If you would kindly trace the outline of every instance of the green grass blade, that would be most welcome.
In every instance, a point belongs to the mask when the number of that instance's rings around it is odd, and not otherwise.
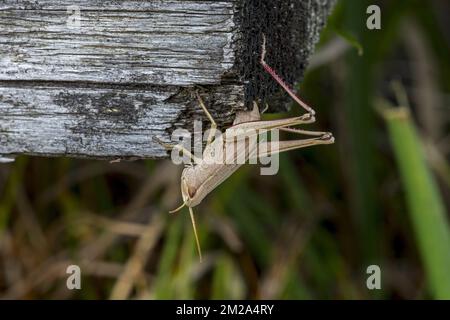
[[[171,217],[166,237],[160,260],[155,284],[154,285],[154,295],[155,299],[172,299],[174,292],[174,268],[179,250],[180,242],[182,237],[183,229],[182,217]]]
[[[231,257],[226,254],[221,254],[218,258],[215,269],[214,269],[212,285],[212,299],[229,299],[234,300],[241,299],[245,298],[245,288],[243,284],[243,280]]]
[[[410,215],[432,295],[438,299],[450,299],[450,233],[445,208],[435,181],[425,160],[420,141],[414,125],[407,108],[398,108],[396,109],[388,109],[383,113],[388,125],[389,132],[400,171]]]

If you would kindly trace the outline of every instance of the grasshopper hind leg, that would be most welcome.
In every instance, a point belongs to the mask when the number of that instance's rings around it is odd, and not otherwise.
[[[315,111],[308,105],[300,99],[290,87],[277,73],[272,67],[268,65],[265,59],[266,55],[266,38],[264,34],[262,34],[263,38],[261,53],[260,62],[263,67],[280,86],[290,95],[292,99],[304,109],[308,113],[313,116],[315,115]]]
[[[279,130],[284,131],[311,136],[312,138],[292,140],[277,141],[273,142],[274,141],[267,142],[267,147],[262,150],[258,150],[257,154],[252,155],[249,160],[252,160],[264,157],[271,156],[284,152],[317,145],[330,144],[334,143],[334,138],[332,134],[328,132],[320,132],[303,130],[292,128],[282,128]]]

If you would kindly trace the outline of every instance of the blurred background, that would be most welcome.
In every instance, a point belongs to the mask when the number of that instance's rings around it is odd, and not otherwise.
[[[200,265],[187,209],[170,216],[167,211],[180,205],[179,177],[182,169],[168,161],[145,161],[110,163],[98,161],[20,157],[13,163],[0,165],[0,298],[38,299],[193,299],[450,299],[450,240],[448,218],[450,199],[450,46],[450,1],[397,0],[393,1],[339,0],[299,89],[300,95],[316,108],[318,122],[309,129],[334,132],[336,144],[291,151],[281,156],[279,173],[275,176],[260,176],[258,167],[246,165],[217,189],[195,211],[204,260]],[[80,265],[82,275],[82,290],[68,290],[66,268],[72,264]],[[367,30],[366,25],[368,5],[377,3],[381,8],[381,30]],[[369,290],[366,285],[369,265],[378,265],[381,271],[381,290]],[[301,109],[293,104],[290,115],[299,114]],[[266,119],[282,118],[288,114],[271,114]]]

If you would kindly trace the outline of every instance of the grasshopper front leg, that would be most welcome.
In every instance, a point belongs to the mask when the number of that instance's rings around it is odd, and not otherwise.
[[[209,146],[214,138],[215,132],[217,129],[217,125],[214,119],[208,110],[203,100],[199,94],[198,91],[196,91],[196,95],[200,105],[203,110],[211,123],[211,125],[208,137],[206,146]]]
[[[184,147],[180,145],[174,145],[167,143],[163,142],[162,140],[157,137],[153,137],[153,140],[158,143],[162,146],[167,150],[171,150],[176,149],[183,153],[185,155],[189,157],[191,161],[198,164],[201,160],[194,155],[188,150]],[[215,130],[217,129],[217,125],[214,119],[208,110],[203,100],[196,90],[196,96],[201,107],[205,113],[211,124],[209,135],[207,139],[207,146],[210,145],[214,137]]]
[[[164,142],[160,139],[154,135],[153,140],[165,148],[166,150],[170,151],[174,149],[178,150],[184,155],[188,156],[192,162],[197,163],[198,163],[202,160],[200,159],[194,155],[188,150],[182,146],[178,144],[171,144]]]

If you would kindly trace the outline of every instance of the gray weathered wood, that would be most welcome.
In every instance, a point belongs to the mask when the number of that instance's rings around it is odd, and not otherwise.
[[[258,63],[262,33],[267,34],[269,60],[292,85],[301,75],[334,0],[281,0],[277,1],[241,0],[208,1],[202,0],[123,0],[119,1],[83,0],[36,0],[30,1],[0,0],[0,158],[19,154],[105,158],[130,158],[165,157],[167,152],[151,140],[154,135],[169,141],[171,132],[178,127],[192,129],[192,119],[203,117],[193,94],[198,85],[208,105],[221,127],[230,124],[236,111],[246,108],[253,99],[274,102],[271,110],[283,110],[284,106],[274,83],[261,69]],[[71,6],[78,6],[81,14],[81,26],[67,24],[70,14],[66,10]]]
[[[147,157],[163,157],[167,154],[151,137],[156,136],[166,139],[175,126],[188,127],[184,116],[192,118],[194,111],[201,120],[201,111],[194,98],[187,92],[179,91],[177,87],[155,87],[150,90],[132,89],[116,87],[72,87],[44,85],[27,87],[19,86],[0,87],[1,119],[8,119],[0,122],[0,142],[2,154],[31,154],[44,156],[59,155],[78,157],[126,158]],[[228,112],[213,115],[221,123],[229,123],[232,115],[238,109],[242,109],[243,103],[225,105],[227,101],[242,101],[242,86],[219,86],[209,92],[211,97],[206,100],[223,101],[220,109]]]
[[[233,66],[234,56],[230,39],[234,25],[232,2],[190,1],[123,1],[119,2],[91,1],[37,1],[37,5],[26,5],[27,1],[19,2],[19,11],[12,4],[18,2],[9,0],[0,8],[0,80],[88,81],[93,82],[134,83],[149,83],[157,85],[219,84],[222,74]],[[71,15],[67,13],[67,7],[76,5],[80,8],[80,27],[67,24]]]

